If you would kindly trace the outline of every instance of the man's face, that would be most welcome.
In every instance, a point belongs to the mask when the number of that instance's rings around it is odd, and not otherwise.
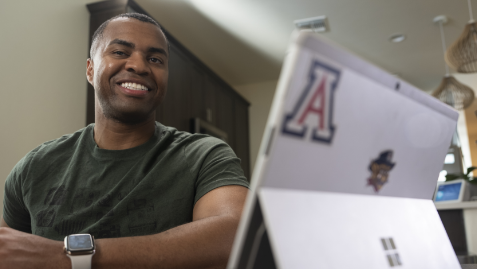
[[[154,118],[155,110],[162,100],[166,92],[168,76],[168,52],[165,37],[158,27],[152,24],[129,18],[121,18],[110,22],[105,29],[93,59],[88,59],[87,66],[87,79],[93,85],[99,106],[96,113],[102,113],[107,118],[130,124],[143,122]]]

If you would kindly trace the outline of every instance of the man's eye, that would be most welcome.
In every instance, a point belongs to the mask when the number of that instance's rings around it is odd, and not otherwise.
[[[112,53],[120,56],[122,56],[126,55],[124,52],[120,51],[115,51]]]
[[[150,58],[150,61],[154,63],[163,63],[161,59],[157,58]]]

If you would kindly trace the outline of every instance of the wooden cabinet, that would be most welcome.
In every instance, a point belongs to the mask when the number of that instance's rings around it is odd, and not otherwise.
[[[249,148],[249,139],[248,108],[249,104],[236,99],[234,102],[235,106],[234,117],[235,137],[236,136],[235,142],[236,142],[234,149],[238,157],[247,161],[242,161],[242,167],[246,173],[250,173]]]
[[[229,144],[232,148],[236,148],[236,143],[235,139],[236,139],[235,133],[236,133],[234,121],[235,105],[233,95],[227,91],[219,90],[216,94],[216,112],[217,110],[216,117],[216,126],[228,134],[228,140]]]
[[[188,122],[191,113],[189,105],[190,93],[190,84],[187,78],[187,76],[190,71],[190,64],[187,58],[184,56],[171,45],[169,67],[169,77],[167,93],[163,102],[157,110],[156,117],[159,121],[165,125],[174,127],[180,130],[187,131],[189,127]]]
[[[156,111],[156,120],[165,125],[174,127],[179,130],[191,132],[190,123],[191,118],[199,118],[206,121],[221,130],[227,133],[227,142],[241,160],[243,170],[247,178],[250,178],[249,137],[248,112],[249,103],[237,93],[223,80],[212,71],[164,29],[165,34],[170,42],[169,77],[167,93],[163,102]],[[90,13],[90,46],[93,33],[103,22],[117,15],[128,12],[135,12],[150,15],[132,0],[111,0],[86,5]],[[94,122],[94,88],[88,84],[87,107],[87,124]]]

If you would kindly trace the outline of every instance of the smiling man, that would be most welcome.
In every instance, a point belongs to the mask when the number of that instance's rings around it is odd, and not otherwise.
[[[166,94],[168,75],[168,41],[157,23],[147,16],[139,14],[122,14],[106,22],[95,32],[90,57],[87,61],[87,79],[94,87],[96,96],[95,123],[72,134],[44,143],[26,155],[14,168],[7,179],[5,187],[4,214],[0,224],[0,268],[225,268],[247,191],[248,184],[240,167],[240,162],[228,145],[220,140],[200,134],[192,135],[155,122],[155,111]]]

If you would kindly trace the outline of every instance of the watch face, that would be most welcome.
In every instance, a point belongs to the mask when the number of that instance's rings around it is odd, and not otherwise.
[[[78,234],[74,235],[69,235],[68,238],[68,250],[71,251],[79,251],[92,250],[94,249],[93,245],[93,241],[91,235],[87,234]]]

